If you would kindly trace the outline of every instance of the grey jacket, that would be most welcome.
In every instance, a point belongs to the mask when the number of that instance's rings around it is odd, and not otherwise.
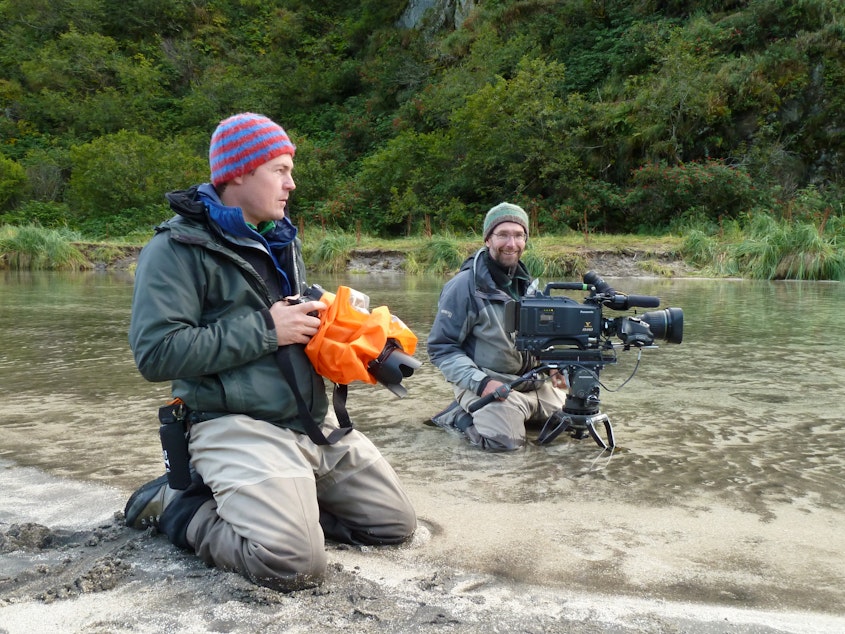
[[[324,381],[314,370],[301,345],[278,347],[276,330],[268,308],[280,298],[276,265],[262,242],[227,234],[209,216],[208,208],[196,188],[167,195],[177,216],[157,227],[155,235],[140,254],[136,271],[129,340],[140,373],[150,381],[172,381],[172,394],[195,410],[244,414],[303,432],[293,391],[276,362],[277,350],[288,349],[298,389],[318,424],[323,421],[328,405]],[[275,255],[293,294],[306,288],[299,240],[295,239]]]
[[[516,350],[514,343],[514,335],[505,328],[505,305],[514,298],[496,285],[488,265],[487,248],[482,248],[464,262],[458,274],[445,284],[440,296],[437,313],[427,342],[428,352],[431,361],[451,384],[480,395],[490,378],[509,383],[533,367],[536,360]],[[518,295],[525,295],[530,277],[521,262],[516,280]]]

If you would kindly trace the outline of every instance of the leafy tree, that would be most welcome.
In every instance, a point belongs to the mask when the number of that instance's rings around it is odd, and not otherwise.
[[[26,174],[24,168],[17,162],[0,155],[0,209],[4,209],[12,202],[23,193],[23,190],[26,183]]]
[[[137,132],[121,131],[71,148],[71,165],[72,169],[67,197],[79,226],[86,225],[95,230],[116,214],[126,209],[147,209],[152,205],[161,204],[165,192],[208,179],[208,163],[195,155],[179,141],[163,142]]]
[[[238,111],[259,111],[281,122],[302,146],[296,159],[301,183],[293,203],[298,215],[317,219],[326,228],[375,231],[385,235],[432,230],[473,230],[490,204],[506,198],[526,205],[536,230],[665,228],[682,216],[712,219],[758,204],[770,212],[801,207],[796,200],[812,186],[831,226],[840,212],[845,150],[845,0],[609,0],[566,2],[547,0],[489,0],[477,3],[459,26],[451,13],[431,11],[422,25],[398,26],[407,1],[199,0],[1,0],[0,15],[0,154],[26,169],[26,183],[5,205],[37,214],[112,232],[162,214],[160,193],[185,182],[184,172],[205,176],[208,138],[218,121]],[[722,177],[721,188],[671,190],[671,178],[684,169]],[[756,195],[748,198],[739,174],[754,182]]]
[[[633,128],[639,131],[642,156],[646,161],[664,160],[672,164],[679,164],[697,157],[721,151],[718,129],[730,121],[731,110],[727,99],[729,92],[723,77],[719,74],[720,60],[706,44],[704,38],[695,35],[696,28],[691,31],[684,29],[675,29],[667,42],[658,46],[659,67],[654,73],[631,80],[625,95],[632,100],[630,115],[633,119]],[[709,28],[709,24],[702,22],[696,24],[702,30]]]
[[[165,98],[161,70],[155,62],[139,52],[130,59],[120,50],[118,42],[112,38],[97,34],[84,34],[72,28],[43,47],[35,58],[20,65],[29,89],[37,92],[38,98],[30,101],[33,107],[28,114],[34,121],[68,130],[85,138],[129,128],[150,132],[154,124],[150,116]]]
[[[48,149],[36,148],[27,153],[22,162],[26,170],[28,197],[36,201],[50,202],[62,200],[66,183],[66,176],[70,168],[69,152],[62,148],[52,148]]]
[[[423,133],[408,130],[401,133],[387,143],[382,150],[363,159],[356,185],[364,212],[360,214],[364,227],[378,233],[386,233],[404,230],[413,216],[420,219],[427,213],[436,215],[441,198],[432,198],[442,179],[448,180],[447,174],[450,168],[446,155],[446,149],[450,143],[447,135],[441,132]],[[418,205],[425,200],[424,210],[410,204],[414,202]]]
[[[485,201],[502,201],[517,196],[559,198],[566,195],[568,183],[580,173],[581,166],[568,144],[568,130],[565,124],[569,104],[558,94],[564,78],[564,66],[558,62],[524,58],[511,80],[501,79],[483,88],[467,99],[466,105],[454,113],[451,121],[454,155],[461,157],[456,169],[458,178],[471,185],[478,199]],[[457,195],[469,197],[469,188],[455,182]]]

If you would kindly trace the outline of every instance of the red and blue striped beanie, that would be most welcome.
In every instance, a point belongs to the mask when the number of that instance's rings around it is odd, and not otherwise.
[[[241,113],[221,121],[211,138],[209,156],[211,171],[211,181],[215,186],[229,181],[238,176],[248,173],[265,163],[283,154],[295,155],[295,147],[282,127],[263,115],[251,113]]]

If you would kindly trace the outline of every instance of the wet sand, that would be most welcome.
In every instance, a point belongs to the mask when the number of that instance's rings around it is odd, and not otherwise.
[[[813,587],[814,567],[841,565],[845,544],[841,529],[832,525],[827,535],[796,531],[794,552],[782,552],[780,531],[801,528],[801,518],[781,518],[766,523],[727,509],[703,508],[697,513],[616,508],[611,515],[603,505],[577,500],[554,507],[555,512],[569,514],[567,530],[549,532],[545,505],[483,504],[467,499],[459,512],[450,493],[434,493],[423,483],[410,483],[409,492],[418,505],[420,527],[413,541],[400,547],[376,548],[329,544],[329,574],[321,587],[284,594],[256,586],[235,574],[208,568],[194,556],[171,546],[161,535],[124,528],[120,520],[127,492],[96,484],[54,478],[39,470],[0,462],[0,633],[124,632],[316,632],[478,632],[657,632],[832,633],[845,631],[841,607],[843,588]],[[714,601],[694,603],[680,599],[696,586],[713,591]],[[840,603],[805,612],[800,605],[818,603],[811,598]],[[696,566],[695,561],[713,561],[715,550],[725,551],[723,563]],[[483,540],[474,535],[476,526],[487,526]],[[477,520],[471,527],[464,522],[468,509]]]

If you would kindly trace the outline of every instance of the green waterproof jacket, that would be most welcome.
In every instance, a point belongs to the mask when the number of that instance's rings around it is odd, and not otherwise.
[[[279,347],[269,308],[277,299],[255,265],[268,261],[265,270],[274,270],[271,256],[261,244],[226,234],[209,216],[208,208],[194,188],[167,195],[177,216],[157,227],[155,235],[140,253],[136,272],[129,340],[139,372],[149,381],[172,381],[172,396],[181,398],[191,409],[207,412],[244,414],[299,431],[306,430],[299,419],[294,389],[299,391],[317,423],[323,422],[328,406],[324,379],[315,372],[301,345]],[[296,294],[306,288],[300,242],[296,239],[277,258]],[[290,385],[276,361],[279,350],[288,355],[295,374],[295,385]]]

